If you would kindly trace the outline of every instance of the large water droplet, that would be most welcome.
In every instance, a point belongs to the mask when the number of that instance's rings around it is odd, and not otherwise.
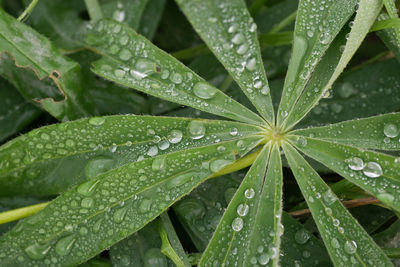
[[[256,59],[254,58],[250,58],[246,63],[246,68],[251,71],[254,71],[256,68]]]
[[[158,147],[156,146],[151,146],[147,152],[147,155],[152,157],[157,155],[158,153]]]
[[[338,89],[339,96],[342,98],[347,98],[351,96],[351,95],[355,93],[355,90],[351,82],[346,82],[342,84],[341,85]]]
[[[209,99],[213,98],[218,91],[215,87],[212,86],[207,83],[203,82],[199,82],[194,85],[193,90],[194,94],[198,97],[204,99]]]
[[[91,198],[90,198],[86,197],[88,198],[83,198],[81,202],[81,207],[86,208],[91,208],[93,206],[94,200]]]
[[[242,33],[238,33],[235,35],[234,36],[231,41],[235,44],[240,44],[244,42],[245,40],[245,38],[243,34]]]
[[[243,227],[243,223],[244,225],[243,219],[239,217],[236,217],[233,221],[231,226],[234,231],[239,232]]]
[[[374,162],[368,162],[365,166],[363,170],[363,173],[367,176],[371,178],[375,178],[380,177],[383,173],[381,166],[378,163]]]
[[[139,210],[141,213],[145,213],[151,210],[151,207],[153,203],[152,200],[148,199],[143,199],[139,206]]]
[[[128,206],[121,208],[115,211],[114,215],[113,216],[114,221],[117,223],[121,223],[124,219],[127,212],[129,208],[129,206]]]
[[[360,158],[356,157],[352,157],[352,158],[346,160],[346,161],[348,164],[348,166],[350,169],[358,171],[358,170],[362,170],[364,167],[365,166],[363,160]]]
[[[170,189],[180,186],[186,183],[191,181],[192,177],[193,177],[197,174],[194,172],[189,172],[180,175],[167,182],[167,188]]]
[[[157,66],[153,61],[146,59],[138,59],[135,65],[135,69],[130,71],[130,74],[135,78],[140,80],[148,76],[149,75],[158,71],[158,67]]]
[[[112,158],[106,157],[98,157],[89,161],[85,167],[84,171],[87,178],[92,178],[113,168],[115,163],[115,162]]]
[[[169,142],[175,144],[175,143],[179,143],[182,140],[183,134],[180,130],[173,130],[169,133],[168,138]]]
[[[228,165],[234,162],[231,160],[217,159],[219,160],[215,160],[210,163],[210,169],[213,173],[214,172],[218,171],[222,169]]]
[[[237,214],[240,216],[245,216],[247,215],[249,210],[249,206],[247,204],[243,203],[242,203],[238,205],[237,210]]]
[[[96,187],[96,186],[99,182],[99,180],[90,180],[86,182],[85,182],[78,186],[77,191],[80,194],[84,196],[88,196],[92,194],[94,191]]]
[[[384,127],[384,132],[385,136],[390,137],[388,138],[393,138],[397,136],[400,132],[400,127],[399,129],[396,125],[392,124],[386,124]]]
[[[62,256],[68,255],[70,252],[72,248],[74,243],[75,243],[76,239],[74,235],[70,235],[72,236],[67,236],[62,238],[57,242],[56,247],[56,253]]]
[[[194,120],[189,123],[188,128],[189,133],[192,139],[200,139],[205,135],[206,129],[203,123],[204,122]]]
[[[295,234],[295,239],[297,243],[301,244],[305,244],[310,238],[310,234],[304,229],[302,229],[298,230]]]
[[[27,247],[25,250],[25,251],[31,259],[37,260],[42,259],[43,259],[48,252],[50,250],[51,246],[47,244],[41,245],[37,243]]]
[[[248,188],[250,189],[246,189],[244,193],[244,194],[247,199],[251,199],[255,196],[255,192],[253,188]]]
[[[336,197],[330,189],[329,189],[324,193],[323,194],[323,200],[326,205],[329,206],[334,203],[337,199]]]
[[[105,118],[103,117],[94,117],[90,118],[88,122],[89,122],[89,124],[96,126],[100,126],[105,122]]]
[[[346,253],[351,254],[352,254],[356,253],[357,249],[357,243],[353,240],[349,241],[346,241],[344,245],[344,249]]]

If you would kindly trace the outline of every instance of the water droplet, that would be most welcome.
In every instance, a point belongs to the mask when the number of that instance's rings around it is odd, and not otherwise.
[[[182,132],[178,130],[173,130],[169,133],[168,138],[169,142],[174,144],[177,143],[178,143],[182,140],[182,136],[183,136]]]
[[[304,244],[310,239],[310,235],[306,230],[302,228],[303,229],[298,230],[295,234],[295,239],[298,244]]]
[[[120,69],[116,69],[114,72],[115,76],[119,78],[123,78],[125,76],[126,72],[124,70]]]
[[[178,187],[188,182],[190,182],[193,177],[198,175],[194,172],[189,172],[180,175],[167,182],[167,187],[168,189],[172,189],[176,187]]]
[[[352,157],[352,158],[346,160],[346,161],[348,164],[348,166],[350,169],[358,171],[358,170],[362,170],[364,167],[365,166],[363,160],[360,158],[356,157]]]
[[[232,225],[232,229],[237,232],[239,232],[243,227],[243,219],[239,217],[237,217],[233,220]]]
[[[400,132],[400,127],[399,129],[396,125],[392,124],[386,124],[384,127],[384,132],[385,136],[390,137],[388,138],[393,138],[397,136]]]
[[[111,158],[101,156],[103,157],[98,157],[93,159],[89,161],[85,167],[84,172],[86,177],[88,178],[92,178],[113,168],[115,163],[115,161]]]
[[[37,243],[27,247],[25,250],[25,251],[31,259],[37,260],[42,259],[43,259],[48,252],[50,250],[51,246],[47,244],[41,245]]]
[[[269,85],[264,85],[266,86],[263,86],[261,90],[261,94],[266,95],[268,95],[270,90],[268,86]]]
[[[218,145],[217,150],[219,153],[223,153],[226,149],[226,147],[224,146],[219,146]]]
[[[158,154],[158,150],[157,146],[151,146],[147,152],[147,155],[152,157],[157,155]]]
[[[119,54],[119,58],[124,61],[126,61],[130,59],[131,59],[132,55],[130,51],[127,49],[122,49]]]
[[[356,253],[357,247],[357,243],[353,240],[349,241],[346,241],[344,245],[344,251],[349,254],[353,254]]]
[[[72,248],[74,243],[75,243],[76,239],[74,235],[70,235],[72,236],[67,236],[62,238],[57,242],[56,247],[56,253],[62,256],[68,255],[70,252]]]
[[[166,158],[165,156],[162,156],[155,158],[152,163],[152,168],[154,171],[158,171],[164,169],[166,164]]]
[[[354,94],[355,92],[355,90],[353,84],[349,82],[343,82],[338,89],[339,96],[342,98],[347,98]]]
[[[253,188],[249,188],[245,190],[244,195],[247,199],[251,199],[255,196],[255,192]]]
[[[92,194],[94,191],[96,187],[96,186],[99,182],[99,180],[90,180],[86,182],[85,182],[78,186],[77,191],[80,194],[84,196],[88,196]]]
[[[219,160],[215,160],[210,163],[210,169],[212,172],[216,172],[222,169],[228,165],[234,162],[231,160],[217,159]]]
[[[91,198],[83,198],[81,202],[81,207],[86,208],[91,208],[93,206],[94,200]]]
[[[158,69],[156,64],[152,61],[147,59],[138,59],[135,65],[135,69],[130,71],[130,73],[134,78],[139,79],[139,80],[144,78],[151,74],[156,72],[157,68]]]
[[[139,206],[139,210],[141,213],[145,213],[151,210],[151,207],[153,203],[152,200],[148,199],[143,199]]]
[[[383,173],[381,166],[378,163],[374,162],[368,162],[365,166],[363,170],[363,173],[367,176],[371,178],[375,178],[380,177]]]
[[[183,79],[182,75],[178,73],[173,73],[170,78],[170,79],[173,83],[178,84],[182,83]]]
[[[248,45],[249,44],[245,43],[241,45],[240,45],[238,49],[235,51],[240,55],[241,55],[245,54],[248,50]]]
[[[210,99],[214,97],[218,90],[214,87],[204,82],[199,82],[194,85],[193,90],[194,94],[198,97],[204,99]]]
[[[307,36],[310,38],[314,36],[314,31],[310,30],[307,31]]]
[[[238,129],[236,128],[231,128],[230,133],[231,136],[236,136],[238,133]]]
[[[201,200],[194,198],[187,198],[179,203],[178,206],[179,214],[181,214],[184,216],[186,220],[190,222],[194,222],[205,215],[206,211],[203,203]]]
[[[330,38],[330,33],[328,32],[324,32],[326,33],[322,33],[319,40],[321,44],[328,44],[330,42],[331,36]]]
[[[340,247],[340,243],[339,242],[336,238],[332,238],[331,240],[331,244],[333,248],[337,248],[336,249]]]
[[[391,194],[384,192],[377,194],[377,198],[381,200],[382,202],[392,204],[394,200],[394,196]]]
[[[255,58],[250,58],[246,63],[246,68],[251,71],[254,71],[256,68],[256,63],[257,63]]]
[[[235,44],[240,44],[244,42],[245,40],[245,39],[242,33],[238,33],[235,35],[234,36],[231,41]]]
[[[297,139],[297,142],[299,146],[304,147],[307,145],[307,139],[305,137],[301,136],[300,135]]]
[[[263,253],[259,256],[258,260],[259,264],[263,265],[267,265],[269,263],[270,259],[269,255],[267,253]]]
[[[281,116],[284,118],[288,116],[288,112],[284,110],[282,111],[281,112]]]
[[[249,206],[246,204],[241,203],[241,204],[238,205],[237,209],[237,213],[239,216],[243,216],[242,217],[247,215],[249,210]]]
[[[329,206],[334,203],[337,199],[336,197],[330,189],[328,189],[323,195],[323,200],[326,205]]]
[[[125,35],[123,36],[121,36],[119,40],[120,44],[123,46],[127,45],[129,41],[129,37]]]
[[[127,212],[129,208],[129,206],[128,206],[121,208],[115,211],[114,215],[113,216],[114,221],[117,223],[121,223],[124,219]]]
[[[103,117],[94,117],[90,118],[88,122],[89,122],[89,124],[96,126],[100,126],[105,122],[105,118]]]
[[[188,126],[189,133],[192,139],[200,139],[205,135],[206,129],[203,123],[203,122],[195,120],[194,120],[190,122]]]
[[[159,149],[161,150],[165,150],[169,148],[170,146],[170,144],[168,140],[163,140],[159,142],[158,145]]]
[[[150,249],[146,251],[144,258],[144,266],[155,267],[160,267],[169,266],[169,264],[165,255],[160,252],[162,251],[158,248],[150,248]]]

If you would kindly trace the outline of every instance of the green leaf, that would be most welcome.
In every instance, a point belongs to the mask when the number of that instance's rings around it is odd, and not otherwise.
[[[319,103],[296,127],[303,128],[309,126],[316,126],[345,121],[357,118],[363,118],[396,111],[400,106],[400,77],[397,70],[400,66],[396,60],[392,59],[379,62],[377,62],[347,73],[342,74],[343,78],[334,83],[330,98],[322,98]]]
[[[52,43],[59,48],[67,50],[71,50],[84,47],[84,43],[82,38],[83,30],[84,32],[85,21],[81,18],[79,13],[85,10],[84,1],[76,0],[65,1],[61,0],[39,0],[34,10],[30,15],[27,21],[39,32],[51,39]],[[26,6],[32,1],[24,0]]]
[[[280,126],[292,112],[294,106],[307,84],[319,62],[331,43],[352,14],[358,1],[354,0],[322,1],[324,0],[312,1],[306,1],[302,0],[299,4],[294,35],[294,39],[291,59],[286,77],[280,105],[278,110],[277,119],[278,126]]]
[[[110,255],[113,267],[128,266],[136,267],[151,266],[155,263],[159,263],[162,267],[173,266],[173,264],[161,251],[161,240],[157,228],[158,220],[150,223],[133,235],[121,241],[110,248]]]
[[[208,84],[200,77],[175,59],[152,44],[147,40],[125,25],[109,20],[101,20],[94,28],[92,32],[88,37],[88,43],[96,47],[97,51],[105,56],[101,59],[93,63],[93,71],[97,74],[108,79],[125,86],[134,88],[141,91],[164,99],[173,102],[189,106],[214,114],[241,121],[264,125],[266,124],[260,117],[224,94],[216,88]],[[110,47],[108,44],[109,40],[113,43]]]
[[[243,155],[253,149],[263,138],[254,136],[241,139],[239,143],[235,140],[209,145],[145,159],[141,161],[129,164],[112,171],[100,175],[68,191],[56,199],[40,212],[19,224],[0,239],[0,251],[5,252],[0,259],[3,266],[25,266],[28,262],[37,264],[41,266],[52,266],[51,258],[57,258],[57,263],[61,265],[73,265],[84,261],[98,254],[103,250],[140,229],[163,212],[171,205],[194,188],[208,177],[235,161],[238,151]]]
[[[147,2],[147,4],[143,12],[139,26],[138,31],[141,34],[145,37],[150,40],[152,40],[155,33],[159,24],[161,17],[163,13],[166,2],[166,0],[152,0]]]
[[[241,0],[225,0],[211,1],[189,0],[178,0],[176,1],[195,29],[208,46],[228,71],[262,116],[266,119],[268,123],[273,124],[274,118],[274,112],[270,95],[268,82],[263,65],[257,36],[256,25],[253,21],[243,1]]]
[[[400,61],[400,28],[398,24],[394,27],[382,30],[377,33],[378,35],[389,49],[393,52],[397,59],[398,60]],[[378,21],[382,21],[390,18],[393,19],[399,19],[398,12],[396,7],[395,0],[384,0],[383,2],[388,14],[383,13],[378,17]]]
[[[321,178],[292,146],[285,143],[283,146],[285,153],[298,184],[306,200],[326,247],[335,266],[392,266],[391,262],[365,231],[344,207],[339,200]]]
[[[392,113],[369,118],[352,120],[320,127],[303,129],[297,130],[292,132],[293,134],[307,136],[318,139],[322,139],[331,142],[344,144],[367,149],[390,150],[400,150],[400,143],[397,137],[400,137],[400,126],[396,125],[400,118],[400,113]]]
[[[396,157],[372,151],[369,151],[350,146],[301,136],[302,137],[291,137],[292,142],[296,145],[297,148],[308,156],[320,162],[348,180],[368,192],[387,205],[399,211],[400,209],[400,160]]]
[[[262,138],[262,130],[258,127],[234,122],[224,121],[192,120],[193,119],[142,116],[121,116],[98,117],[39,128],[32,131],[26,135],[16,138],[0,147],[0,195],[22,194],[37,195],[43,195],[56,194],[64,191],[71,186],[92,178],[100,173],[116,168],[131,162],[138,161],[150,157],[231,140],[237,140],[245,149],[245,144],[239,139],[249,136],[258,136]]]
[[[104,13],[105,17],[111,18],[117,21],[125,23],[135,30],[137,30],[142,17],[142,15],[148,2],[151,2],[147,0],[138,0],[134,1],[126,0],[115,0],[111,1],[107,1],[101,6]]]
[[[23,98],[21,96],[13,87],[13,86],[3,79],[0,78],[0,99],[4,100],[3,104],[0,107],[0,142],[4,141],[7,137],[14,135],[30,123],[40,114],[40,110],[39,110]]]
[[[200,262],[200,266],[209,266],[213,265],[224,266],[249,266],[257,263],[264,265],[269,264],[272,266],[277,264],[279,260],[280,248],[280,237],[283,233],[282,225],[280,221],[282,210],[281,204],[282,192],[282,169],[278,145],[274,146],[271,151],[270,145],[266,145],[254,163],[231,201],[220,222]]]
[[[37,100],[45,110],[58,119],[64,121],[78,118],[89,114],[82,93],[82,87],[79,69],[79,65],[71,60],[61,55],[49,41],[29,27],[15,19],[0,9],[0,53],[7,53],[12,56],[16,66],[26,68],[34,71],[38,79],[50,78],[54,83],[64,99],[56,101],[50,97]],[[19,76],[23,73],[20,68]]]

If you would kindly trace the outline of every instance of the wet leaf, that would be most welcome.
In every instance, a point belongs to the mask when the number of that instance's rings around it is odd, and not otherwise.
[[[47,98],[42,98],[36,101],[47,111],[53,116],[60,120],[64,121],[78,118],[90,114],[87,110],[88,106],[84,105],[85,101],[82,95],[83,91],[80,76],[79,65],[58,52],[48,39],[37,33],[33,29],[18,21],[0,9],[0,54],[5,52],[11,56],[16,66],[28,69],[33,71],[39,80],[49,78],[57,86],[54,86],[62,96],[62,100],[56,101],[50,96]],[[24,89],[17,87],[21,92],[24,96]],[[23,74],[22,69],[19,69],[19,77]]]
[[[252,19],[243,1],[239,0],[228,0],[208,1],[206,2],[198,0],[178,0],[176,1],[195,29],[211,50],[224,66],[253,104],[261,115],[271,124],[274,122],[274,112],[270,95],[268,82],[262,62],[259,44],[257,38],[257,26]]]
[[[237,191],[228,206],[200,262],[200,266],[210,266],[213,264],[220,266],[248,266],[258,263],[264,265],[268,264],[271,266],[275,265],[279,260],[280,248],[280,237],[283,233],[283,229],[280,221],[282,210],[281,206],[282,190],[282,170],[279,151],[279,147],[275,146],[271,150],[270,146],[265,146],[263,150],[257,158]]]
[[[400,28],[398,27],[390,27],[392,28],[385,29],[377,32],[377,34],[385,44],[393,53],[396,57],[399,62],[400,60]],[[399,18],[398,13],[396,6],[395,0],[383,0],[384,5],[387,12],[387,14],[382,12],[378,18],[378,21],[386,20],[391,18],[392,19],[397,19]]]
[[[241,144],[234,140],[187,150],[148,158],[138,162],[132,163],[100,175],[73,188],[56,199],[40,212],[19,224],[0,239],[0,251],[5,252],[0,259],[4,266],[17,266],[29,261],[45,266],[52,266],[51,258],[56,258],[59,265],[73,265],[81,262],[99,253],[103,250],[140,229],[164,211],[171,205],[215,172],[220,170],[234,161]],[[245,154],[252,149],[261,141],[263,137],[247,137],[240,140],[246,144],[241,154]],[[223,145],[225,150],[217,149]]]
[[[291,59],[286,77],[280,105],[277,115],[277,123],[280,127],[292,111],[294,106],[313,74],[315,68],[334,39],[344,25],[353,13],[356,5],[358,1],[354,0],[326,1],[318,0],[320,1],[300,1],[298,8]]]
[[[292,137],[291,139],[298,149],[310,157],[320,162],[337,173],[374,196],[385,204],[399,211],[400,209],[400,200],[399,196],[400,190],[400,159],[393,156],[377,152],[331,142],[300,136],[302,137]]]
[[[260,117],[235,101],[229,98],[216,88],[210,85],[184,65],[166,53],[159,49],[144,38],[125,25],[109,20],[101,20],[95,27],[92,33],[88,38],[88,43],[96,47],[99,53],[105,56],[101,59],[93,63],[93,71],[98,75],[125,86],[134,88],[141,91],[164,99],[173,102],[189,106],[214,114],[241,121],[264,125],[265,123]],[[110,42],[111,46],[107,45],[106,42]]]
[[[340,143],[361,148],[383,150],[400,150],[400,143],[398,139],[400,138],[400,125],[398,125],[398,121],[400,121],[400,113],[392,113],[369,118],[352,120],[320,127],[310,128],[294,131],[291,133],[324,140],[335,143]]]
[[[107,117],[94,117],[77,121],[43,127],[32,131],[26,135],[18,137],[0,147],[0,195],[22,194],[39,195],[45,195],[56,194],[64,191],[71,186],[92,178],[99,174],[126,164],[155,156],[231,140],[239,140],[248,136],[261,136],[262,129],[257,127],[234,122],[222,121],[194,120],[182,118],[174,118],[143,116],[120,115]],[[246,144],[241,141],[242,150],[246,148]]]
[[[290,145],[284,143],[283,147],[286,155],[297,182],[312,213],[314,220],[318,227],[320,233],[331,258],[333,262],[336,266],[345,266],[350,264],[356,266],[393,266],[390,261],[382,251],[365,231],[344,207],[336,196],[319,176],[294,148]]]

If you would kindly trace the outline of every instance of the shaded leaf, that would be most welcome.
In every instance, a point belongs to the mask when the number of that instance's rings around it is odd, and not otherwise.
[[[41,195],[57,194],[64,191],[71,186],[92,178],[98,174],[132,162],[159,155],[231,140],[238,140],[247,136],[258,135],[262,132],[260,128],[235,122],[221,121],[192,120],[183,118],[174,118],[124,115],[126,116],[95,117],[62,124],[48,126],[36,129],[7,143],[0,148],[0,195],[20,194]],[[245,143],[241,142],[243,147],[245,149]]]
[[[337,173],[371,194],[381,201],[397,210],[400,210],[400,166],[399,161],[396,157],[372,151],[365,150],[354,147],[306,137],[291,137],[291,139],[298,149],[310,157],[320,162]]]
[[[253,21],[243,1],[239,0],[230,0],[206,1],[194,0],[186,1],[178,0],[176,1],[195,29],[211,50],[217,57],[263,117],[271,124],[274,122],[274,111],[272,105],[272,101],[269,92],[269,87],[262,61],[259,45],[257,38],[256,25]]]
[[[101,6],[104,13],[105,17],[111,18],[119,22],[125,23],[132,28],[136,30],[138,29],[141,18],[147,3],[152,1],[144,0],[138,0],[134,1],[126,0],[113,0],[111,1],[102,1],[105,3]]]
[[[399,120],[400,122],[400,113],[392,113],[369,118],[352,120],[320,127],[311,128],[296,130],[291,133],[324,140],[335,143],[340,143],[348,145],[367,149],[388,150],[400,150],[400,143],[397,137],[400,137],[400,126],[396,125]]]
[[[128,87],[131,87],[144,92],[164,99],[173,102],[189,106],[214,114],[241,121],[254,123],[264,125],[265,123],[260,117],[243,106],[229,98],[224,94],[214,87],[210,85],[184,65],[166,53],[159,49],[144,38],[125,25],[109,20],[101,20],[95,27],[92,34],[88,38],[88,42],[96,47],[99,53],[105,56],[101,59],[93,63],[93,71],[98,75]],[[111,46],[107,45],[108,40],[113,44]]]
[[[147,4],[143,12],[139,26],[138,31],[141,34],[145,37],[150,40],[152,40],[155,33],[159,24],[161,17],[163,13],[166,2],[166,0],[152,0],[147,2]]]
[[[280,237],[283,233],[282,225],[280,221],[282,209],[281,207],[282,189],[282,169],[280,159],[279,149],[276,145],[271,149],[267,144],[264,148],[252,166],[227,208],[200,262],[200,266],[209,266],[217,263],[218,266],[247,266],[258,263],[263,265],[270,264],[271,266],[276,265],[279,260],[280,248]]]
[[[400,61],[400,28],[397,26],[382,30],[377,33],[378,35],[389,49],[393,52],[397,59],[398,60]],[[390,18],[393,19],[397,19],[399,18],[398,13],[398,9],[397,11],[395,0],[383,0],[383,2],[387,12],[387,14],[383,13],[378,17],[378,21],[380,21],[385,20]]]
[[[283,144],[284,151],[299,186],[306,200],[327,249],[333,262],[337,266],[346,266],[350,264],[356,266],[392,266],[391,262],[365,231],[344,207],[336,196],[329,188],[320,177],[293,147],[287,144]]]
[[[64,121],[78,118],[89,114],[82,95],[83,92],[78,64],[61,55],[49,41],[29,27],[15,19],[0,9],[0,53],[6,52],[11,55],[16,65],[20,67],[27,68],[34,71],[38,79],[50,78],[54,83],[62,96],[62,100],[56,101],[50,97],[36,100],[41,106],[53,116],[60,120]],[[19,77],[23,73],[20,68]],[[17,86],[18,90],[23,90]]]

